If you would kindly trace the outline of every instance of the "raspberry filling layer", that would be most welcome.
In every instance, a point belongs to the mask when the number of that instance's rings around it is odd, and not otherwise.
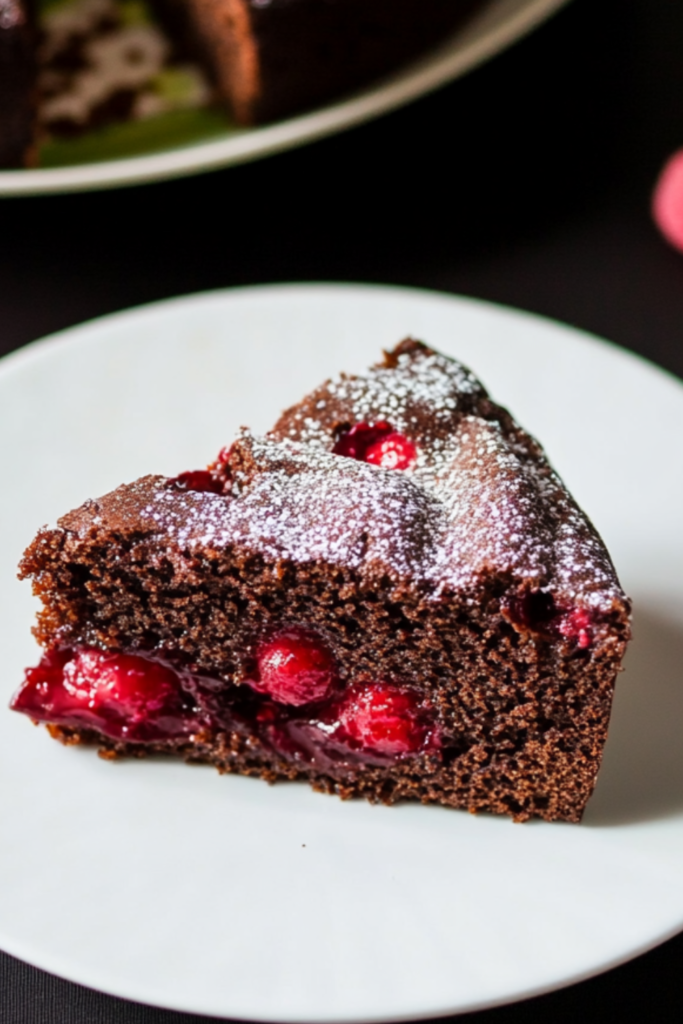
[[[10,706],[34,719],[65,727],[93,730],[111,739],[133,743],[204,740],[220,732],[233,731],[259,741],[263,747],[289,761],[316,765],[322,769],[366,764],[385,765],[440,748],[439,733],[432,708],[415,690],[392,681],[358,682],[342,687],[334,657],[322,640],[307,629],[293,625],[265,638],[256,648],[254,676],[238,686],[175,669],[149,655],[109,652],[87,647],[46,652],[38,666],[29,669]]]
[[[106,652],[93,648],[82,648],[78,650],[53,650],[46,653],[37,667],[28,669],[23,684],[13,699],[11,706],[38,721],[96,730],[113,739],[136,742],[144,742],[189,736],[200,728],[198,710],[189,693],[183,690],[176,672],[161,663],[139,655]]]

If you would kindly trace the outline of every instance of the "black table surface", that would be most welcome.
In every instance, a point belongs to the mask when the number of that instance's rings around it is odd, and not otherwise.
[[[111,311],[193,291],[263,282],[318,280],[392,283],[466,294],[527,309],[596,332],[683,377],[683,257],[664,245],[650,221],[651,188],[664,159],[683,142],[683,5],[677,0],[576,0],[524,42],[460,81],[382,120],[307,147],[253,164],[179,181],[104,193],[0,201],[0,354],[43,335]],[[539,998],[459,1018],[487,1024],[545,1021],[598,1022],[630,1013],[636,1020],[680,1021],[683,1011],[683,935],[637,959],[591,980]],[[8,1024],[179,1024],[201,1018],[130,1003],[68,983],[0,953],[0,1022]]]

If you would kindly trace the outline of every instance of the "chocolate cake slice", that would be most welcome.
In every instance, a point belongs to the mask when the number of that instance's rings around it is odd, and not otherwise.
[[[20,167],[27,166],[34,162],[35,124],[35,87],[36,71],[34,47],[35,43],[35,30],[32,6],[28,0],[0,0],[0,167]]]
[[[167,752],[269,780],[304,778],[319,790],[389,802],[407,797],[475,811],[578,821],[595,784],[607,730],[614,685],[629,634],[629,607],[602,541],[549,465],[542,450],[462,365],[408,339],[365,375],[329,381],[282,415],[270,435],[256,438],[244,430],[210,467],[171,478],[148,476],[85,505],[38,533],[20,565],[43,603],[35,633],[46,652],[38,667],[30,669],[11,706],[42,722],[63,742],[96,742],[105,756]]]

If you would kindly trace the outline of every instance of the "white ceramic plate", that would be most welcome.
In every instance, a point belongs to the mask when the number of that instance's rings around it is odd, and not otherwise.
[[[442,47],[391,77],[343,100],[309,113],[267,126],[229,134],[219,138],[149,155],[50,169],[0,171],[0,195],[53,193],[114,187],[177,177],[252,160],[326,136],[386,113],[462,75],[521,38],[565,4],[568,0],[486,0],[479,12]]]
[[[16,561],[37,527],[85,499],[151,470],[170,474],[206,463],[241,423],[265,430],[281,409],[332,372],[361,369],[408,332],[468,362],[491,389],[539,438],[607,540],[635,605],[635,639],[619,687],[604,767],[583,825],[529,824],[421,806],[376,807],[315,794],[305,786],[220,776],[212,769],[165,761],[107,763],[88,750],[64,749],[22,717],[0,710],[0,948],[50,971],[117,995],[181,1010],[263,1021],[376,1021],[448,1014],[530,996],[598,972],[660,942],[683,927],[683,477],[679,449],[683,428],[683,386],[654,367],[586,335],[529,315],[437,294],[368,287],[292,286],[220,292],[172,301],[110,317],[63,333],[13,355],[0,365],[0,467],[2,514],[0,541],[0,701],[4,706],[36,651],[29,632],[34,607],[27,586],[14,580]]]

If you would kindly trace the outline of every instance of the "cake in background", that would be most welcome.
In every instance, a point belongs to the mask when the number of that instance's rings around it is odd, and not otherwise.
[[[0,167],[86,162],[171,147],[239,127],[260,124],[294,115],[346,94],[392,71],[445,38],[480,0],[150,0],[149,6],[144,0],[38,0],[34,18],[30,0],[0,0]]]
[[[38,89],[40,99],[38,112],[39,128],[45,138],[73,138],[116,122],[145,120],[179,110],[207,106],[214,97],[213,89],[201,67],[191,59],[188,49],[180,39],[170,37],[154,18],[152,11],[142,0],[59,0],[43,9],[39,21],[40,31]]]
[[[35,27],[31,9],[26,0],[0,0],[0,166],[9,167],[27,166],[34,162],[36,157],[35,142]]]
[[[239,123],[249,125],[275,120],[328,101],[391,71],[443,39],[475,5],[474,0],[162,0],[187,20],[191,34],[199,43],[222,95]]]

